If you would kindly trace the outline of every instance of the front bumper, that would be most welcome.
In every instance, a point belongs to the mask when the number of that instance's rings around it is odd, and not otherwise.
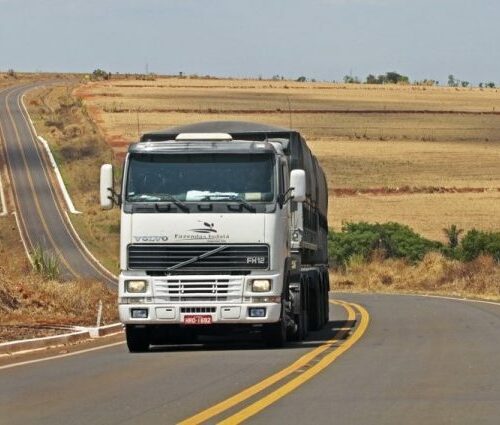
[[[281,313],[281,303],[243,303],[237,304],[233,303],[229,304],[220,303],[202,304],[196,303],[168,304],[139,304],[119,304],[119,314],[121,322],[127,324],[183,324],[186,316],[192,316],[196,315],[207,316],[211,316],[211,323],[216,324],[254,324],[273,323],[279,321]],[[250,317],[250,310],[254,308],[265,308],[265,315],[262,317]],[[147,310],[147,318],[133,318],[131,312],[135,310]]]

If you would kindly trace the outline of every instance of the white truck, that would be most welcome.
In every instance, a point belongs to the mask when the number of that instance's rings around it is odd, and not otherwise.
[[[101,167],[100,197],[101,207],[107,209],[117,204],[121,210],[119,297],[119,315],[126,328],[126,339],[130,352],[147,352],[151,345],[191,342],[200,334],[224,334],[238,330],[259,331],[269,346],[281,346],[289,339],[302,340],[310,329],[320,329],[328,320],[328,294],[327,211],[328,195],[325,175],[300,134],[296,131],[259,124],[231,121],[215,121],[195,124],[144,134],[139,142],[131,145],[125,158],[121,191],[115,192],[112,165],[106,164]]]

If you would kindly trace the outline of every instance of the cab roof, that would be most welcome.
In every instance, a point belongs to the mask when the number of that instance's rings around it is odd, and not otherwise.
[[[181,126],[172,127],[162,130],[144,133],[140,140],[140,142],[174,140],[180,133],[226,133],[231,135],[234,140],[261,141],[265,141],[269,139],[285,139],[289,141],[292,135],[299,134],[295,131],[290,129],[273,126],[265,124],[242,121],[207,121]]]

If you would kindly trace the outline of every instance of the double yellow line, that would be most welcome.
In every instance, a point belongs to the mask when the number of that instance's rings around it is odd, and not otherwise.
[[[346,327],[338,330],[335,336],[320,346],[309,352],[287,367],[256,384],[225,400],[182,421],[180,425],[193,425],[203,423],[216,416],[221,414],[254,396],[293,374],[299,374],[271,392],[265,395],[218,423],[223,424],[238,424],[255,415],[291,392],[318,374],[356,343],[366,331],[369,323],[369,314],[363,307],[357,304],[340,301],[330,301],[330,303],[342,306],[347,311],[347,323],[352,323],[356,321],[358,325],[352,334],[345,341],[338,345],[350,332],[352,328]],[[317,361],[314,365],[310,365],[313,361]]]
[[[29,185],[32,193],[36,211],[46,235],[49,240],[50,244],[68,271],[76,278],[83,277],[72,267],[62,251],[61,251],[53,238],[43,214],[27,161],[25,151],[14,119],[8,103],[9,97],[15,93],[18,89],[22,91],[23,87],[11,90],[5,97],[5,107],[15,135],[16,141],[20,151]],[[58,198],[52,187],[52,183],[36,142],[36,135],[33,129],[30,125],[26,110],[20,101],[22,94],[15,94],[17,106],[25,122],[33,142],[33,147],[40,162],[42,170],[58,215],[74,245],[88,265],[94,270],[106,281],[116,284],[114,280],[101,271],[87,255],[80,246],[66,220],[71,220],[67,217],[63,217],[60,207],[60,203]],[[15,200],[24,232],[23,232],[28,240],[32,250],[34,249],[34,245],[28,232],[27,226],[21,210],[20,203],[15,185],[15,180],[13,175],[11,175]],[[3,131],[0,125],[0,131],[3,136]]]

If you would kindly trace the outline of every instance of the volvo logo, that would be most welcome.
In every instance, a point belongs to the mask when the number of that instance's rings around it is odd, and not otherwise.
[[[134,238],[136,242],[164,242],[168,241],[168,236],[135,236]]]

